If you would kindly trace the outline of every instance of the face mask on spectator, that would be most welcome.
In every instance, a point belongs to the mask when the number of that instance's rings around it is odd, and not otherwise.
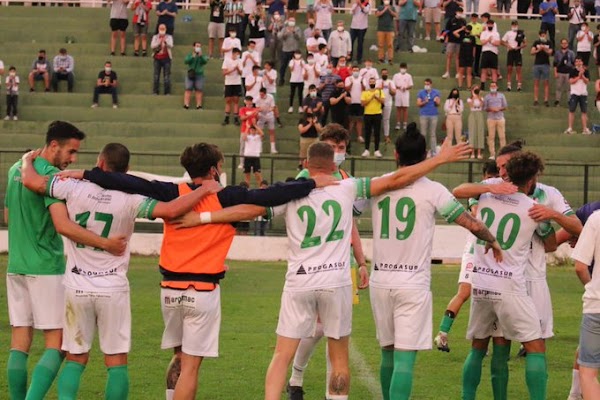
[[[309,93],[311,98],[316,98],[317,94],[317,92],[316,91],[312,91]]]
[[[338,26],[337,29],[338,32],[342,32],[344,31],[344,27],[342,26]]]
[[[44,59],[44,57],[42,56],[38,56],[38,61],[43,61]]]
[[[540,42],[545,43],[547,41],[546,37],[540,37]]]
[[[332,73],[332,69],[328,68],[326,70],[326,74],[328,75]]]
[[[387,80],[389,76],[387,75],[382,75],[382,80],[385,80],[383,81]]]
[[[497,88],[490,88],[490,92],[492,93],[496,93],[497,92]]]
[[[425,84],[424,87],[425,90],[427,91],[431,90],[431,85],[429,84]]]
[[[312,59],[308,59],[307,62],[309,65],[313,65],[314,63],[314,59],[310,58]]]
[[[295,21],[288,21],[288,26],[291,27],[295,27]]]
[[[278,14],[274,14],[273,17],[276,21],[280,20],[281,16]]]
[[[236,32],[230,32],[229,34],[231,38],[235,38],[237,36]]]
[[[453,92],[451,95],[452,98],[457,99],[458,99],[459,95],[458,92]]]
[[[339,167],[345,160],[346,153],[341,153],[335,152],[334,155],[334,161],[336,165],[337,166]]]
[[[387,6],[390,4],[390,1],[388,0],[384,0],[383,3],[386,7]]]
[[[511,26],[511,31],[515,32],[518,31],[518,27],[514,26],[512,28]]]
[[[166,30],[159,30],[159,35],[165,35],[166,34]]]
[[[309,23],[309,28],[312,29],[313,29],[315,25],[311,23],[310,25]]]
[[[109,74],[111,72],[112,68],[110,67],[105,67],[104,69],[105,73]]]
[[[359,76],[359,72],[353,72],[352,75],[354,78],[358,78]]]
[[[404,68],[402,68],[398,71],[402,74],[404,74],[408,71]]]
[[[341,60],[339,61],[338,62],[338,67],[344,67],[346,65],[346,61],[344,59],[343,61]]]
[[[376,84],[374,83],[370,83],[369,85],[371,89],[375,89]]]
[[[9,74],[10,77],[15,77],[16,75],[17,74],[13,71],[9,72]]]
[[[320,37],[319,33],[314,33],[313,36],[316,40],[317,39]]]
[[[463,15],[461,14],[456,14],[456,18],[458,19],[462,19],[463,17]]]
[[[475,89],[474,92],[474,94],[479,95],[480,91],[480,89]]]
[[[488,26],[488,30],[491,31],[493,30],[493,26]]]
[[[201,51],[201,47],[198,46],[194,48],[194,49],[196,53],[200,53]]]

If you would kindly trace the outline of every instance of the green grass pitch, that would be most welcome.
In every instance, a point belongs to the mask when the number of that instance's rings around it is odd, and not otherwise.
[[[220,342],[220,359],[206,359],[201,369],[197,399],[209,400],[262,400],[264,375],[272,355],[279,304],[285,269],[284,263],[249,262],[230,262],[227,277],[222,283],[222,324]],[[129,275],[131,290],[133,329],[133,343],[130,355],[130,400],[162,400],[164,396],[164,372],[171,355],[168,351],[159,350],[163,325],[160,311],[157,258],[133,257]],[[553,298],[556,337],[548,342],[548,363],[549,367],[548,400],[561,400],[567,397],[570,385],[573,354],[577,345],[581,310],[581,295],[583,290],[572,268],[549,268],[549,282]],[[464,338],[469,306],[465,306],[453,328],[450,339],[451,350],[449,354],[436,351],[421,352],[417,358],[412,400],[460,399],[462,365],[470,345]],[[354,308],[351,361],[352,370],[351,399],[362,400],[380,399],[378,380],[379,351],[367,291],[362,291],[360,304]],[[448,301],[455,292],[458,267],[433,266],[434,324],[435,330]],[[79,399],[102,399],[106,373],[97,342],[92,351],[91,360],[83,376]],[[323,399],[325,369],[324,346],[321,342],[305,376],[306,400]],[[5,399],[7,391],[5,369],[10,339],[5,290],[0,290],[0,297],[0,371],[0,399]],[[513,345],[510,367],[509,399],[528,399],[524,378],[524,360],[515,358],[518,345]],[[478,399],[492,399],[488,357],[485,361]],[[28,366],[32,369],[42,350],[42,336],[37,332]],[[57,399],[56,388],[53,387],[47,399]],[[0,256],[0,264],[5,271],[7,260],[6,256]],[[5,287],[5,274],[0,274],[0,286]]]

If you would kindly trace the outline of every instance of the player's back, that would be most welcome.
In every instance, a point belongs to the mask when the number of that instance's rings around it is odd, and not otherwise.
[[[435,228],[435,213],[438,212],[451,223],[465,209],[444,186],[427,178],[420,178],[412,184],[401,189],[390,192],[371,199],[373,227],[373,272],[371,276],[372,287],[419,289],[429,290],[432,242]]]

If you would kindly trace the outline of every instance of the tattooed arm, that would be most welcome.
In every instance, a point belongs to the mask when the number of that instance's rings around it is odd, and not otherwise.
[[[466,211],[465,211],[454,220],[455,223],[467,229],[478,238],[486,242],[486,253],[491,248],[497,262],[502,262],[502,253],[501,248],[496,239],[484,224],[483,222],[475,218]]]

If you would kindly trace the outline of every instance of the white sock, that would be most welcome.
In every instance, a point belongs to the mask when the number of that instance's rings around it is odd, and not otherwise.
[[[292,374],[289,381],[289,385],[303,387],[303,380],[304,372],[315,349],[322,336],[315,336],[313,337],[301,339],[300,343],[296,352],[293,363]]]
[[[166,400],[173,400],[174,396],[174,389],[166,389]]]
[[[276,147],[274,142],[271,142],[271,152],[272,152],[276,151]]]
[[[331,360],[330,362],[328,343],[326,345],[326,383],[325,387],[326,389],[325,398],[328,399],[330,398],[329,390],[331,375],[332,370],[331,365]]]
[[[573,369],[572,372],[572,383],[569,395],[581,395],[580,381],[579,374],[579,370]]]
[[[325,398],[328,400],[348,400],[348,395],[329,395]]]

